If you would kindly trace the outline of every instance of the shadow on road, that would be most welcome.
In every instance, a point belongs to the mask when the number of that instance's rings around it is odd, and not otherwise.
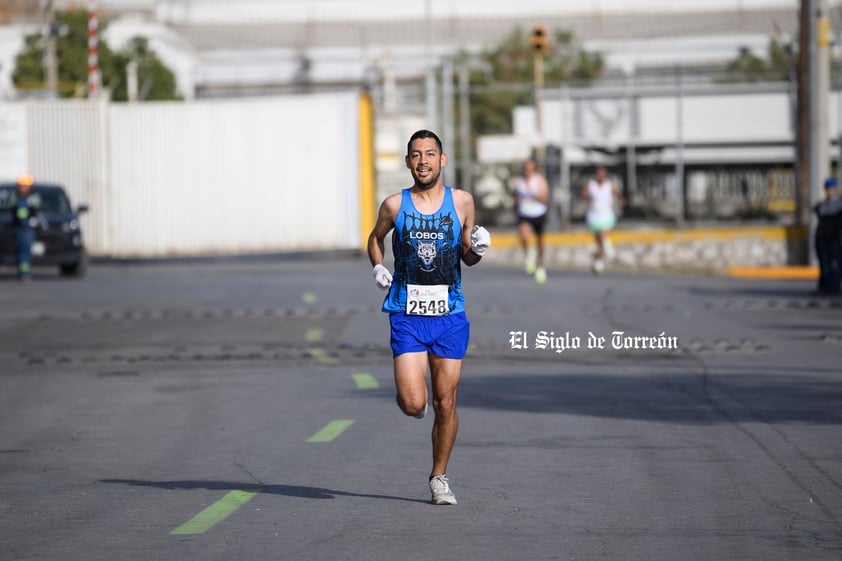
[[[842,425],[842,384],[806,376],[770,376],[753,371],[710,376],[682,373],[665,375],[563,374],[550,375],[516,374],[482,377],[464,377],[460,383],[459,406],[477,408],[540,413],[553,413],[681,423],[710,424],[729,422],[808,423],[819,425]]]
[[[820,425],[842,425],[842,384],[833,377],[837,372],[822,368],[808,368],[792,373],[771,367],[761,373],[756,366],[734,365],[714,374],[703,374],[697,371],[661,373],[541,373],[508,371],[497,364],[491,374],[483,375],[476,372],[463,376],[460,382],[458,404],[460,408],[547,414],[561,414],[674,423],[707,425],[738,422],[801,423]],[[394,403],[394,391],[383,389],[365,394],[370,398]]]
[[[119,484],[144,487],[151,487],[169,490],[194,490],[201,489],[217,491],[246,491],[300,498],[313,499],[333,499],[339,497],[350,497],[392,500],[411,502],[429,503],[430,501],[385,495],[358,493],[315,487],[274,484],[262,484],[227,481],[184,480],[164,481],[149,481],[129,479],[102,479],[99,483]]]
[[[729,366],[727,372],[705,375],[695,372],[656,374],[506,373],[483,376],[474,373],[462,377],[459,388],[458,407],[532,413],[561,414],[701,425],[739,422],[800,423],[819,425],[842,425],[842,384],[826,376],[837,373],[824,369],[815,369],[816,376],[807,374],[807,370],[789,375],[785,373],[760,373],[756,367]],[[390,389],[367,393],[368,397],[394,403],[394,392]]]

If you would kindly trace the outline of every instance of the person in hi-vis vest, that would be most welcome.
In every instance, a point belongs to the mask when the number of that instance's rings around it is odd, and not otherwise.
[[[13,222],[17,244],[17,259],[18,275],[21,280],[29,280],[31,272],[32,245],[35,239],[35,228],[37,224],[36,209],[29,204],[28,196],[34,181],[32,175],[24,174],[17,179],[17,196],[15,205],[13,209]]]

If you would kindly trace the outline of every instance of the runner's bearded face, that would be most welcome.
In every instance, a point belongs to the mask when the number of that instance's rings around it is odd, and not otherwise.
[[[409,153],[406,157],[406,164],[410,171],[415,183],[415,186],[421,189],[429,189],[438,183],[442,166],[444,163],[444,156],[439,150],[435,140],[431,138],[422,138],[414,140]]]

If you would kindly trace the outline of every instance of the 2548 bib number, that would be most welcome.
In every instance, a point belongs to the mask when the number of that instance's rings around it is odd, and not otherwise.
[[[448,285],[419,285],[407,284],[407,296],[406,315],[434,316],[440,316],[445,315],[449,312],[448,300],[449,289]]]

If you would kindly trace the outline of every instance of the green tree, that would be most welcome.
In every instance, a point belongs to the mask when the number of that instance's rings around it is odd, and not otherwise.
[[[723,83],[785,81],[789,80],[789,68],[791,55],[789,54],[785,45],[772,38],[769,42],[765,58],[757,56],[745,47],[740,48],[737,56],[726,63],[724,70],[721,76],[717,78],[718,82]]]
[[[54,31],[57,35],[56,44],[59,82],[58,88],[60,97],[82,96],[86,92],[87,74],[88,13],[84,10],[56,11]],[[44,62],[46,54],[46,37],[40,33],[25,36],[25,47],[18,55],[12,77],[15,85],[18,89],[31,90],[44,89],[46,80]],[[111,64],[113,54],[105,42],[99,41],[99,60],[101,69],[108,68]]]
[[[114,59],[115,72],[112,73],[113,82],[108,84],[112,91],[112,98],[116,101],[124,101],[128,99],[128,93],[126,75],[126,69],[132,60],[137,64],[139,95],[142,100],[166,100],[179,99],[174,75],[148,47],[148,41],[144,38],[137,37],[131,40],[127,48],[115,54]]]
[[[533,79],[533,54],[529,44],[529,33],[520,28],[516,28],[498,44],[475,55],[462,51],[456,57],[456,64],[466,64],[473,62],[470,74],[470,84],[475,93],[471,94],[471,119],[473,135],[494,134],[510,134],[512,130],[512,111],[516,105],[530,105],[534,102]],[[550,46],[550,51],[544,58],[544,78],[547,85],[556,85],[563,82],[583,84],[598,78],[604,69],[602,54],[588,52],[577,44],[572,33],[564,31],[555,31]]]
[[[133,57],[138,63],[139,84],[147,84],[148,93],[145,100],[178,99],[174,76],[148,48],[145,39],[135,38],[125,50],[114,53],[102,36],[105,26],[100,19],[98,52],[99,66],[104,86],[112,89],[113,100],[126,100],[126,66]],[[87,48],[88,40],[88,14],[86,10],[56,11],[57,53],[59,82],[57,91],[61,97],[84,97],[87,92],[88,66]],[[16,88],[24,90],[39,90],[44,88],[46,79],[44,64],[46,45],[46,39],[40,32],[26,36],[23,50],[17,56],[12,78]]]

